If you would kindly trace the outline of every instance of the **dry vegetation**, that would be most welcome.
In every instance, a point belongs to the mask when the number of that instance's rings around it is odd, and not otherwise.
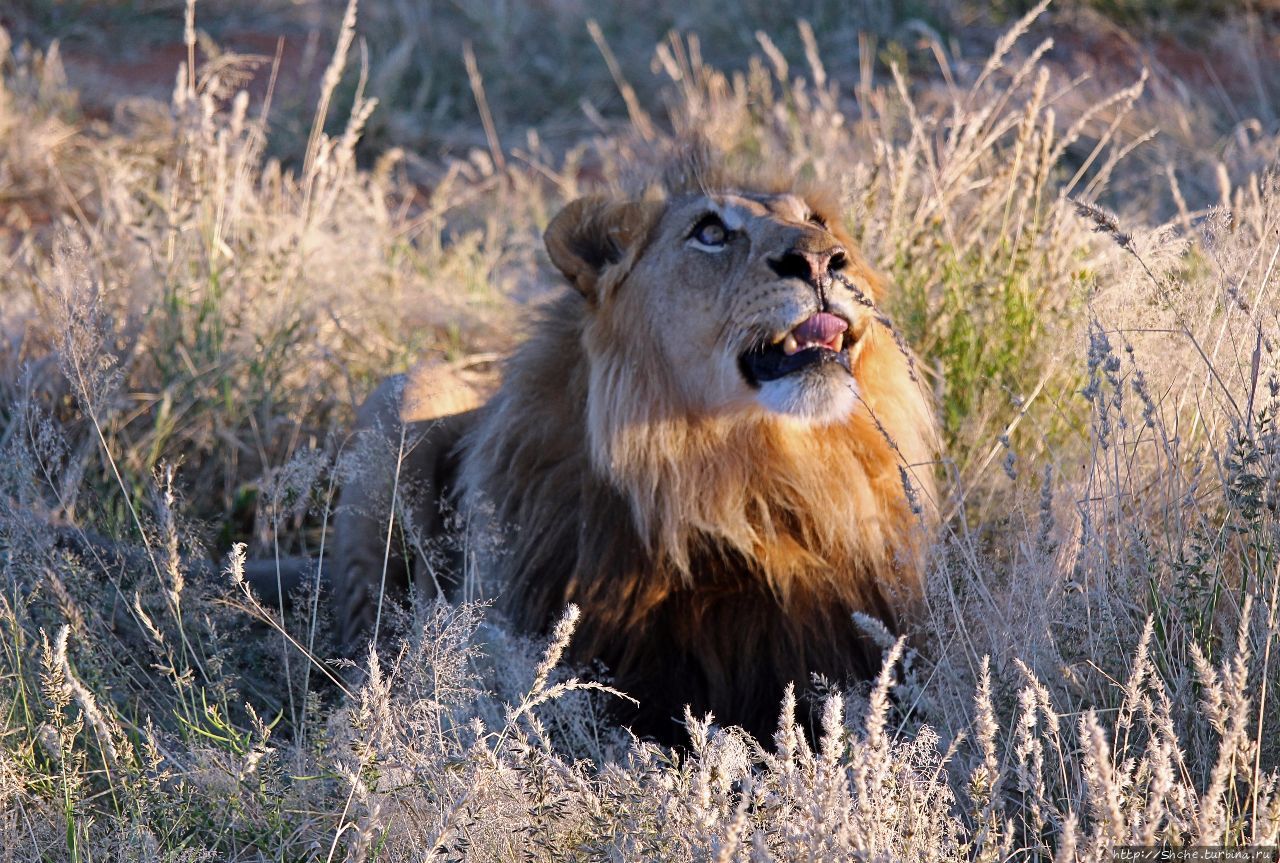
[[[728,28],[721,3],[658,4],[682,33],[649,36],[614,9],[594,24],[573,4],[494,4],[370,5],[367,53],[340,9],[329,20],[332,58],[315,78],[317,106],[304,123],[242,90],[254,61],[217,52],[189,18],[172,100],[122,100],[110,121],[86,121],[54,47],[0,44],[0,860],[835,860],[1105,860],[1121,844],[1280,845],[1280,235],[1275,20],[1234,9],[1193,37],[1236,76],[1214,86],[1170,66],[1080,4],[992,27],[952,9],[955,34],[873,3],[859,22],[818,1],[804,5],[798,27],[773,4],[744,4],[745,27]],[[738,161],[769,163],[840,189],[849,228],[897,286],[894,317],[930,367],[947,435],[944,512],[917,651],[887,638],[881,679],[846,693],[826,687],[822,727],[807,737],[786,704],[773,742],[690,716],[688,748],[664,752],[608,724],[607,699],[558,666],[573,614],[542,644],[512,635],[481,606],[422,606],[398,621],[400,636],[354,674],[329,660],[324,604],[301,596],[287,615],[261,606],[239,578],[244,554],[324,553],[350,410],[381,375],[429,354],[457,362],[509,346],[529,305],[553,280],[538,234],[559,205],[597,184],[619,183],[695,132]],[[1084,34],[1106,40],[1099,74],[1084,80],[1072,50]],[[303,129],[295,149],[271,141],[276,126]]]

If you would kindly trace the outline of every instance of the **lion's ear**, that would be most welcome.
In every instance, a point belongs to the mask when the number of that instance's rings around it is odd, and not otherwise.
[[[606,267],[621,260],[635,243],[642,241],[650,223],[656,203],[649,201],[618,201],[598,196],[577,199],[566,206],[552,219],[545,233],[545,243],[552,261],[578,290],[591,297],[597,278]]]

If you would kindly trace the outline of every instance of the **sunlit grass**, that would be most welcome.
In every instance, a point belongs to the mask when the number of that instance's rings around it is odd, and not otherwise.
[[[909,79],[851,23],[820,2],[797,28],[752,5],[770,32],[727,35],[716,4],[684,9],[701,36],[623,33],[613,17],[579,38],[571,9],[530,58],[559,45],[623,57],[616,67],[570,68],[451,79],[431,97],[490,98],[503,125],[523,116],[513,104],[532,85],[553,126],[604,80],[612,106],[602,127],[557,126],[572,142],[487,136],[452,107],[405,98],[428,77],[405,7],[387,3],[370,14],[398,21],[409,48],[372,62],[362,91],[353,23],[340,30],[304,151],[285,164],[270,157],[273,125],[238,87],[236,57],[179,72],[172,101],[131,105],[113,126],[81,123],[56,55],[0,44],[0,635],[0,859],[149,860],[651,859],[664,860],[987,859],[1106,860],[1118,844],[1276,844],[1280,839],[1277,616],[1280,612],[1280,371],[1277,367],[1280,194],[1258,159],[1279,140],[1274,126],[1242,124],[1244,145],[1221,152],[1211,195],[1194,198],[1204,162],[1151,172],[1143,150],[1152,124],[1211,141],[1203,93],[1173,100],[1166,82],[1139,76],[1102,93],[1063,71],[1031,16],[1010,26],[987,58],[958,56],[917,26]],[[820,729],[797,729],[790,695],[770,742],[690,716],[688,747],[671,752],[632,739],[608,720],[610,695],[557,665],[575,620],[570,612],[546,644],[511,633],[478,604],[387,611],[402,648],[335,663],[324,600],[306,594],[285,610],[262,604],[244,584],[245,557],[326,553],[351,410],[383,376],[424,358],[454,361],[511,347],[531,304],[557,284],[540,251],[540,232],[561,203],[600,186],[626,187],[694,132],[735,160],[826,184],[840,195],[848,228],[894,287],[888,309],[923,361],[946,431],[944,523],[931,564],[927,613],[911,646],[886,637],[884,674],[847,692],[827,690]],[[435,162],[357,142],[370,124],[438,125],[458,155]],[[536,22],[519,9],[507,26],[477,35],[481,58],[517,44]],[[452,13],[431,43],[477,26],[472,8]],[[712,62],[747,46],[757,55],[732,73]],[[655,49],[651,77],[635,82],[638,52]]]

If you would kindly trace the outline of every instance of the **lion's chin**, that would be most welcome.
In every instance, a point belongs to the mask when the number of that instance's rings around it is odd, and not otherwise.
[[[855,409],[858,399],[858,389],[854,378],[840,366],[832,364],[824,367],[812,367],[774,380],[761,383],[756,393],[756,402],[771,413],[815,425],[826,425],[846,420]]]

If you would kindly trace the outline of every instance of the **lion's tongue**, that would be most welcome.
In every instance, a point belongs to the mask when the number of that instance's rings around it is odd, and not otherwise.
[[[791,333],[800,349],[815,345],[830,346],[835,338],[846,330],[848,325],[845,321],[834,315],[823,312],[812,316],[797,326]]]

